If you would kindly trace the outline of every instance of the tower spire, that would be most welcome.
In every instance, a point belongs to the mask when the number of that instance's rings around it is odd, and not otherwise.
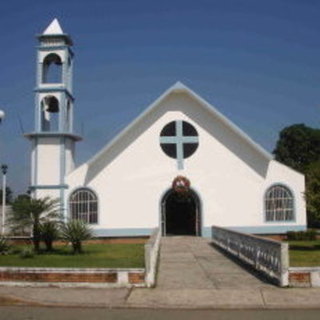
[[[53,35],[64,34],[64,33],[57,18],[54,18],[50,24],[45,30],[43,33],[43,35]]]

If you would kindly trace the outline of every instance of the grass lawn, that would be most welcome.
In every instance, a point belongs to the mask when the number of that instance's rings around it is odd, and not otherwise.
[[[289,241],[289,247],[290,267],[305,267],[320,266],[320,240],[316,240],[312,241]]]
[[[144,244],[84,244],[83,247],[84,253],[77,255],[73,255],[71,247],[64,245],[56,246],[54,252],[50,253],[43,252],[31,258],[21,258],[19,255],[22,249],[28,246],[15,246],[11,249],[12,253],[5,255],[0,255],[0,266],[31,267],[58,267],[91,268],[144,268]]]

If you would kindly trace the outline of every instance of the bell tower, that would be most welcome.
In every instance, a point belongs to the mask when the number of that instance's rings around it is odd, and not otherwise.
[[[72,91],[72,79],[73,59],[74,55],[71,49],[73,43],[69,35],[64,33],[57,19],[54,19],[41,35],[38,36],[39,44],[37,48],[37,69],[35,95],[35,124],[34,131],[25,135],[32,142],[31,169],[31,190],[32,196],[37,198],[47,196],[61,199],[63,207],[64,192],[68,187],[65,183],[65,176],[74,169],[74,161],[75,143],[82,138],[74,134],[73,129],[73,117],[74,99]]]

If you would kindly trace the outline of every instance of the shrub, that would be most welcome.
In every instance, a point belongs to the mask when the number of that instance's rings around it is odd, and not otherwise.
[[[4,237],[0,237],[0,254],[5,255],[3,254],[7,254],[10,248],[10,246],[6,238]]]
[[[287,240],[296,241],[309,241],[316,240],[317,232],[316,230],[312,229],[305,231],[296,231],[298,232],[292,231],[288,231],[287,234]]]
[[[46,221],[40,225],[40,236],[42,241],[44,241],[46,248],[47,251],[52,251],[53,249],[53,242],[59,238],[59,234],[60,234],[58,226],[58,223],[55,221]]]
[[[70,242],[73,248],[73,253],[81,253],[82,251],[82,241],[91,239],[92,237],[92,231],[87,224],[80,220],[70,220],[62,226],[62,230],[61,235],[63,240],[67,242]]]
[[[31,248],[26,248],[22,250],[20,254],[20,257],[24,259],[26,259],[33,258],[34,256],[34,250]]]

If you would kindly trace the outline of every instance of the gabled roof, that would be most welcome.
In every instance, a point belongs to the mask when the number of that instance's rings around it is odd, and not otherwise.
[[[172,86],[168,89],[159,97],[143,112],[123,130],[113,139],[99,152],[88,161],[86,165],[90,166],[102,156],[113,146],[132,128],[151,113],[162,101],[172,93],[186,93],[198,102],[201,106],[218,119],[239,136],[267,160],[273,159],[273,156],[258,144],[251,139],[248,135],[232,122],[222,114],[213,106],[181,82],[177,82]]]
[[[43,35],[53,35],[64,34],[64,33],[56,17],[45,30],[43,33]]]

